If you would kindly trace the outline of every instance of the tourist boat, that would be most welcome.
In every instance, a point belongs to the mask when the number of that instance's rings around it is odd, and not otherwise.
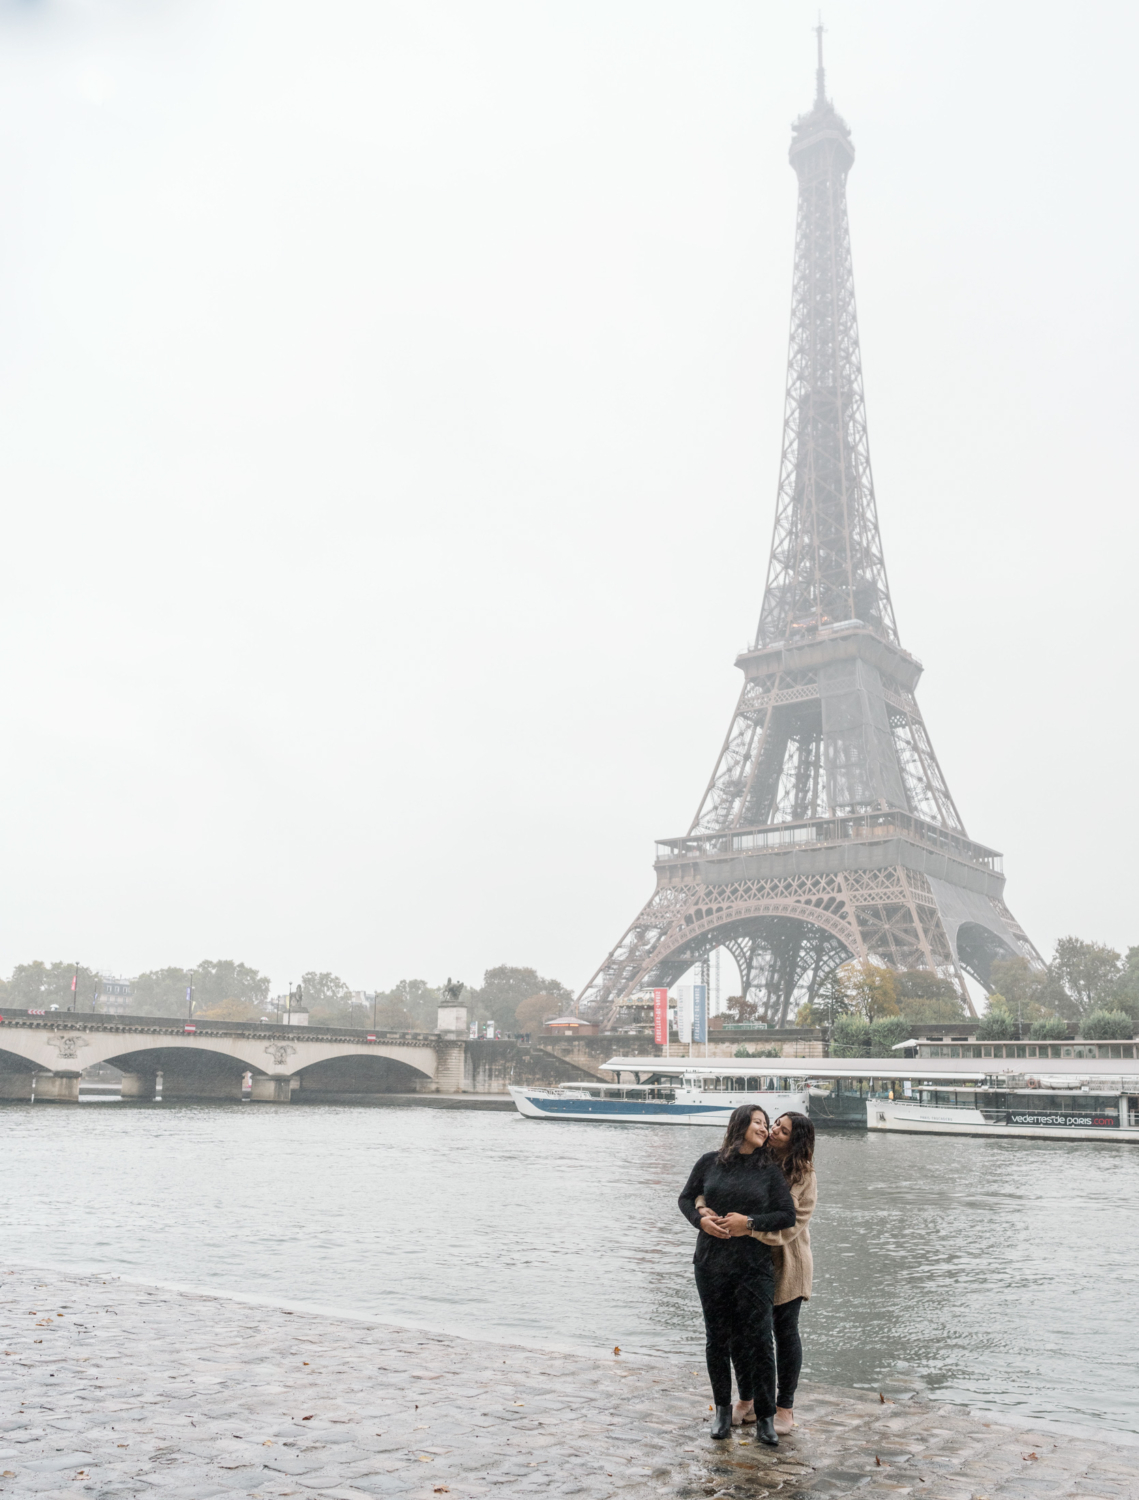
[[[1129,1142],[1139,1142],[1139,1102],[1134,1093],[1108,1092],[1094,1085],[1072,1089],[1069,1079],[1041,1079],[1032,1086],[1002,1087],[998,1080],[974,1087],[935,1087],[931,1081],[910,1084],[910,1096],[869,1098],[866,1102],[866,1122],[869,1129],[916,1133],[984,1136],[996,1138],[1019,1137]]]
[[[743,1064],[735,1059],[710,1059],[706,1062],[661,1065],[650,1059],[635,1059],[650,1078],[634,1083],[574,1082],[548,1088],[509,1086],[519,1113],[528,1118],[714,1126],[722,1129],[736,1107],[750,1102],[763,1108],[772,1120],[785,1111],[807,1112],[808,1096],[805,1081],[771,1073],[772,1062]]]

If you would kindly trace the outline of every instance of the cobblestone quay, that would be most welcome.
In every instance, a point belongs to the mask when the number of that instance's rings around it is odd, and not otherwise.
[[[987,1422],[962,1411],[819,1387],[801,1392],[800,1428],[771,1452],[738,1433],[726,1443],[710,1442],[705,1375],[687,1365],[609,1353],[602,1358],[526,1349],[129,1283],[117,1278],[16,1269],[0,1274],[1,1359],[0,1496],[65,1497],[303,1497],[356,1500],[377,1496],[565,1495],[582,1497],[912,1495],[928,1500],[1010,1500],[1014,1497],[1139,1497],[1139,1447]]]

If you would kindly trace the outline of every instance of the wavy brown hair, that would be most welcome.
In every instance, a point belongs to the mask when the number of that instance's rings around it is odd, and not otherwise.
[[[771,1122],[766,1110],[761,1105],[748,1103],[735,1108],[730,1116],[723,1141],[716,1158],[723,1164],[728,1164],[732,1158],[738,1155],[738,1149],[751,1125],[755,1113],[761,1113],[769,1130]]]
[[[777,1119],[788,1119],[791,1123],[791,1133],[786,1154],[779,1158],[772,1149],[772,1155],[781,1167],[789,1183],[798,1184],[813,1168],[813,1155],[815,1143],[815,1127],[807,1116],[798,1112],[786,1111]]]

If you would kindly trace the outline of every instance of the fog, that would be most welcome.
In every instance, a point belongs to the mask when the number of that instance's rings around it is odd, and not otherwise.
[[[813,3],[485,0],[481,2],[30,0],[0,7],[0,492],[4,524],[1,965],[64,957],[122,974],[224,953],[274,976],[329,969],[361,988],[523,963],[580,987],[651,891],[653,840],[688,827],[739,690],[733,660],[756,629],[771,530],[780,444],[796,184],[786,158],[790,123],[813,99]],[[1121,946],[1139,942],[1135,900],[1135,380],[1134,7],[833,2],[826,8],[828,90],[855,135],[849,197],[872,451],[885,550],[902,643],[926,663],[918,700],[970,835],[1005,852],[1008,904],[1042,952],[1068,931]]]

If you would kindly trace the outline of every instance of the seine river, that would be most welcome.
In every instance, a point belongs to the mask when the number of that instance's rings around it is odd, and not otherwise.
[[[676,1195],[695,1156],[717,1143],[719,1134],[700,1128],[528,1122],[513,1114],[422,1108],[91,1103],[77,1107],[5,1105],[2,1110],[5,1197],[0,1254],[10,1262],[90,1268],[534,1345],[652,1352],[701,1365],[701,1324],[689,1266],[694,1234],[675,1206]],[[812,1230],[816,1262],[815,1295],[803,1315],[807,1379],[904,1395],[916,1391],[975,1408],[1133,1432],[1139,1429],[1139,1380],[1133,1352],[1139,1269],[1135,1234],[1139,1151],[1123,1146],[850,1133],[819,1137],[820,1205]]]

